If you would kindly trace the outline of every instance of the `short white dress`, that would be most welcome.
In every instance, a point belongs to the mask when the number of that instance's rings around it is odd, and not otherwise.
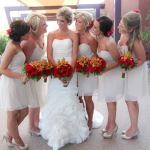
[[[124,92],[123,93],[125,100],[132,101],[138,101],[142,99],[142,97],[147,95],[148,93],[148,67],[146,62],[140,66],[134,68],[128,71],[126,71],[125,80],[124,78],[123,88]],[[123,45],[125,46],[121,46],[120,49],[121,53],[124,53],[128,51],[128,49],[127,45]],[[132,54],[135,60],[137,59],[135,54],[133,52]]]
[[[85,75],[78,73],[78,91],[79,89],[78,95],[81,96],[92,96],[94,91],[97,89],[98,85],[98,77],[94,75],[91,75],[88,77]],[[78,55],[79,59],[81,56],[85,56],[89,58],[91,58],[93,54],[93,53],[89,45],[85,43],[83,43],[79,45],[79,50]]]
[[[21,80],[16,79],[8,77],[9,76],[1,75],[0,86],[0,108],[9,111],[19,110],[24,108],[28,107],[29,102],[29,98],[31,98],[30,87],[28,83],[24,85],[21,81]],[[22,72],[22,68],[24,64],[25,60],[25,56],[23,52],[21,51],[19,51],[13,58],[11,62],[8,67],[8,68],[14,72],[20,73]]]
[[[34,108],[39,107],[44,104],[46,94],[45,93],[45,86],[46,82],[45,84],[42,79],[38,81],[30,80],[29,79],[30,88],[31,86],[32,98],[34,99],[30,99],[29,106],[29,107]],[[37,60],[41,60],[41,59],[44,55],[44,50],[42,48],[41,49],[37,43],[36,47],[33,52],[32,56],[30,58],[29,62],[31,62]]]
[[[104,98],[106,101],[107,102],[113,102],[118,100],[121,99],[123,92],[123,80],[121,76],[121,70],[118,66],[117,68],[115,68],[111,70],[106,72],[99,76],[99,88],[98,92],[99,98],[100,99]],[[102,50],[97,52],[98,56],[103,58],[106,62],[107,64],[111,64],[114,63],[114,59],[113,58],[109,52],[105,50]]]

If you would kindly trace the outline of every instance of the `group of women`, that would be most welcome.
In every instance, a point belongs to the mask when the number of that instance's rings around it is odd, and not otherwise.
[[[121,137],[124,139],[131,139],[137,136],[139,132],[138,123],[139,110],[138,101],[145,93],[147,89],[146,86],[147,81],[145,77],[147,73],[147,66],[145,62],[145,52],[141,40],[140,31],[141,33],[141,17],[139,13],[133,11],[129,12],[123,16],[119,25],[120,39],[117,45],[112,35],[113,25],[113,21],[109,18],[105,16],[99,17],[94,20],[91,14],[87,12],[77,12],[75,18],[76,33],[67,27],[73,22],[73,14],[71,9],[67,7],[63,7],[58,10],[56,18],[58,29],[49,33],[47,37],[47,58],[55,67],[59,59],[65,58],[70,64],[75,71],[76,58],[83,56],[90,58],[94,56],[97,57],[102,57],[106,62],[106,69],[98,76],[91,75],[87,77],[85,75],[73,73],[71,78],[67,87],[63,87],[63,81],[56,78],[49,79],[46,91],[47,94],[45,98],[44,84],[42,80],[37,82],[29,80],[25,85],[21,83],[26,79],[25,75],[20,72],[25,62],[30,62],[42,59],[44,52],[44,35],[47,31],[46,17],[39,14],[32,14],[28,16],[26,22],[21,20],[13,21],[10,25],[8,33],[10,39],[3,54],[0,66],[0,73],[2,74],[0,82],[0,107],[7,109],[7,132],[4,138],[6,141],[8,146],[13,147],[15,146],[19,149],[28,149],[28,144],[24,143],[19,133],[18,127],[27,115],[29,113],[29,131],[31,135],[41,135],[47,142],[50,147],[53,147],[53,150],[57,150],[68,143],[80,143],[86,140],[92,131],[93,121],[94,104],[92,98],[93,93],[97,88],[106,99],[108,114],[108,119],[105,127],[102,131],[102,136],[105,138],[112,138],[117,131],[119,124],[116,123],[116,107],[117,101],[124,97],[127,105],[130,119],[130,126],[122,133]],[[118,60],[121,55],[129,50],[137,63],[136,67],[126,72],[126,79],[121,79],[121,70],[118,63]],[[41,118],[38,116],[41,111]],[[98,100],[102,100],[99,96]]]

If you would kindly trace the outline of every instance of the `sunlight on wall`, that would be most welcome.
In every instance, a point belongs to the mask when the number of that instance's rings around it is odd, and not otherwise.
[[[7,27],[8,28],[9,25],[8,24],[7,17],[6,16],[5,7],[18,6],[24,6],[16,0],[1,0],[0,3],[1,1],[0,8],[0,12],[1,16],[0,14],[1,18],[0,19],[3,21],[0,21],[0,32],[4,31]]]

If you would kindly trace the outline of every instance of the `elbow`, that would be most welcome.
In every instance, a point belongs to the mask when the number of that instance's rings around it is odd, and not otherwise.
[[[3,74],[4,72],[4,68],[3,70],[0,66],[0,74]]]

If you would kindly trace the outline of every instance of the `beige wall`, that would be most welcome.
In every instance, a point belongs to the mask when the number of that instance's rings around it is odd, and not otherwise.
[[[140,8],[139,7],[139,0],[121,0],[122,2],[121,6],[122,10],[121,15],[122,15],[132,10]]]
[[[114,19],[114,0],[105,0],[105,14],[112,19]]]
[[[139,8],[139,0],[121,0],[122,4],[121,2],[121,15],[125,14],[126,13],[131,10],[136,9],[134,8]],[[109,17],[113,19],[114,19],[114,0],[105,0],[105,14]],[[150,0],[146,0],[149,1],[150,1]]]

